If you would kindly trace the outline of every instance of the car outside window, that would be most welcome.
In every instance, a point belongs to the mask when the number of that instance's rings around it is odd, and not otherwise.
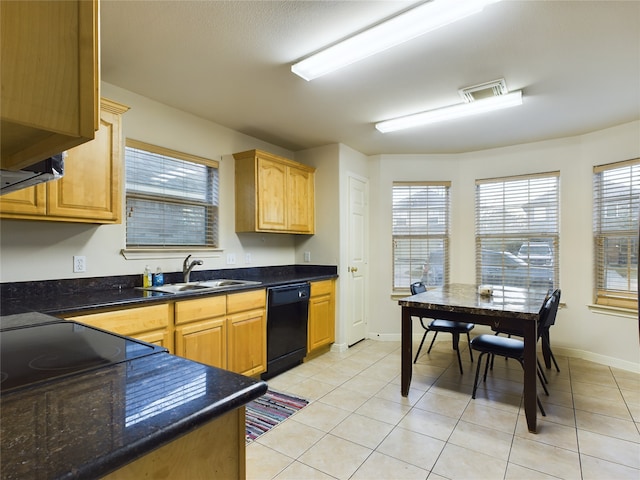
[[[559,171],[539,174],[483,180],[476,180],[476,279],[477,283],[490,285],[548,289],[558,285],[559,207]]]
[[[527,263],[533,265],[553,265],[553,254],[552,249],[547,243],[533,242],[528,243],[523,243],[518,252],[518,257],[525,261]]]

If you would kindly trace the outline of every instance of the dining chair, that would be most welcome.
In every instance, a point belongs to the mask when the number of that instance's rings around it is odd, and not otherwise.
[[[425,331],[414,360],[415,364],[428,334],[431,330],[434,334],[427,353],[430,353],[432,347],[439,332],[452,333],[452,338],[453,348],[456,352],[459,365],[460,373],[463,374],[463,370],[462,363],[459,351],[459,338],[460,334],[466,334],[468,339],[469,351],[471,362],[473,362],[473,356],[471,346],[470,331],[476,326],[472,323],[468,323],[439,319],[432,319],[428,325],[424,324],[428,317],[418,317],[422,327]],[[427,291],[423,282],[415,282],[410,285],[410,290],[413,295]]]
[[[553,363],[558,373],[561,371],[555,357],[551,349],[550,342],[550,334],[549,336],[550,327],[555,324],[557,309],[553,313],[548,325],[544,329],[540,334],[542,342],[542,348],[548,352],[549,356]],[[559,290],[556,290],[558,298],[558,303],[559,305],[561,291]]]
[[[550,342],[550,327],[555,324],[556,314],[554,313],[549,323],[548,327],[538,333],[541,340],[543,351],[546,351],[553,362],[558,373],[561,371],[551,349]],[[514,336],[522,337],[522,332],[520,331],[509,329],[492,327],[492,330],[495,331],[495,335],[505,334],[509,337]],[[542,376],[544,383],[549,383],[538,359],[537,361],[538,367],[538,375]],[[554,290],[550,288],[542,304],[544,306],[554,291]],[[556,290],[558,295],[558,301],[559,303],[561,291],[560,290]],[[493,367],[493,355],[491,361],[491,367]]]
[[[471,342],[472,349],[480,352],[476,372],[472,396],[475,400],[477,389],[480,369],[483,357],[487,355],[483,380],[485,382],[491,361],[491,357],[496,355],[517,360],[524,369],[524,342],[516,339],[487,334],[483,334],[474,338]],[[550,327],[555,320],[560,299],[561,290],[558,289],[554,291],[541,308],[538,323],[538,340],[540,339],[544,330]],[[536,367],[537,373],[545,391],[549,395],[540,373],[538,364]],[[538,405],[543,416],[547,416],[537,395],[536,395]]]

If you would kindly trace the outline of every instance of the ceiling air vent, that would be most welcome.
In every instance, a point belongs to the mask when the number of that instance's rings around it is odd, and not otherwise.
[[[474,101],[497,96],[504,95],[508,93],[505,80],[503,79],[500,79],[488,82],[477,85],[464,88],[459,90],[460,95],[466,103],[470,103]]]

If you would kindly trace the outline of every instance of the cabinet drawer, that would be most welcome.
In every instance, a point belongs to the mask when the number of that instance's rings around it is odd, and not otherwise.
[[[71,317],[67,317],[67,319],[77,321],[92,326],[123,335],[133,336],[137,333],[168,328],[170,316],[170,304],[157,305],[131,308],[127,309],[97,313]]]
[[[229,294],[227,297],[227,312],[228,314],[254,309],[266,307],[266,290],[262,289],[263,290],[257,290],[233,294]]]
[[[311,297],[314,297],[333,293],[333,286],[334,280],[324,280],[326,281],[311,282],[310,289],[310,293]]]
[[[175,307],[175,324],[182,324],[194,321],[225,315],[226,311],[226,295],[209,297],[176,302]]]

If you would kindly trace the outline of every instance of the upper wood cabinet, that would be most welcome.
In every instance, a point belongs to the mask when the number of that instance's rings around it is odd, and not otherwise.
[[[2,85],[0,101],[2,108],[0,128],[0,161],[2,169],[17,170],[93,139],[98,126],[99,106],[99,69],[98,0],[40,1],[2,0],[0,4],[1,33],[0,50],[0,79]]]
[[[89,223],[121,223],[122,162],[121,115],[128,110],[127,106],[102,98],[100,124],[94,140],[69,150],[65,159],[64,176],[60,179],[0,196],[0,218],[59,221]]]
[[[314,168],[293,161],[282,157],[258,150],[252,150],[234,154],[235,162],[235,188],[236,232],[261,232],[313,234],[315,230]]]

